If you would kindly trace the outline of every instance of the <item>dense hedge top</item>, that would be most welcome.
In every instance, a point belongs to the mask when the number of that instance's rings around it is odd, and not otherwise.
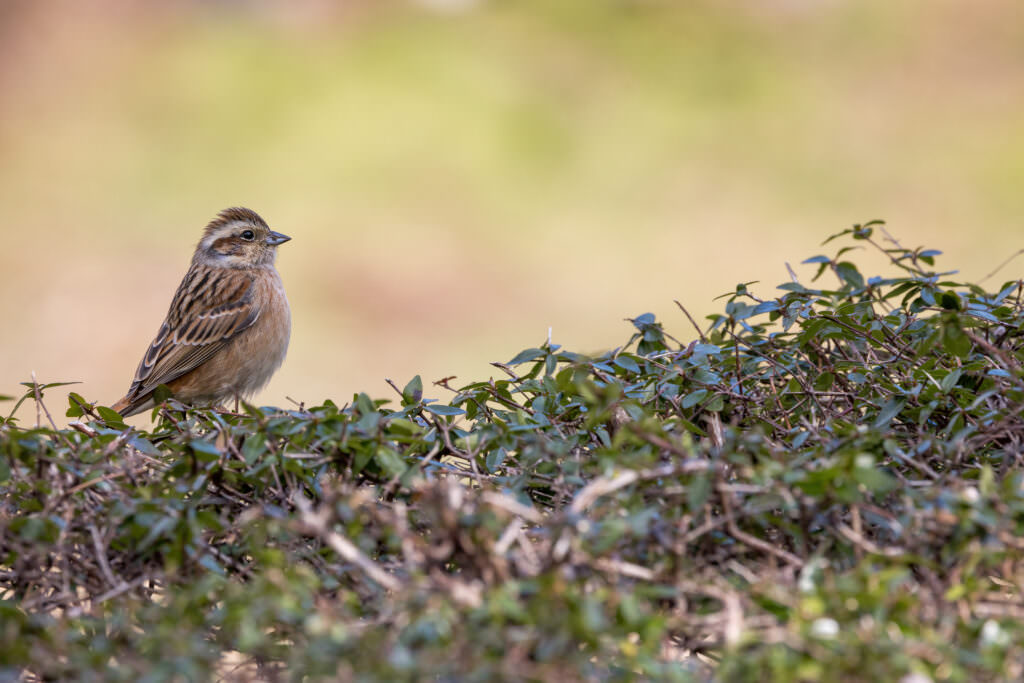
[[[894,680],[912,671],[933,679],[982,680],[1024,676],[1024,542],[1022,281],[1009,282],[992,292],[933,271],[935,251],[903,249],[871,223],[834,235],[886,251],[893,276],[866,278],[846,257],[851,247],[806,261],[820,265],[813,283],[787,282],[775,299],[760,299],[743,284],[727,297],[725,308],[691,343],[677,341],[649,314],[630,320],[636,331],[624,346],[594,359],[546,343],[497,366],[498,377],[454,389],[444,380],[427,389],[414,377],[392,402],[357,394],[351,402],[291,410],[245,407],[243,414],[189,409],[169,401],[151,433],[126,427],[114,413],[71,394],[71,428],[56,428],[43,398],[50,385],[27,384],[42,425],[30,429],[9,418],[0,425],[0,674],[130,680],[233,678],[630,680],[638,676],[662,679]]]

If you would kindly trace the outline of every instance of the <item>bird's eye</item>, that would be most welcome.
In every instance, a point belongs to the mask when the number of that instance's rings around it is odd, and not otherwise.
[[[240,235],[242,239],[247,241],[251,241],[255,239],[255,235],[254,231],[248,229],[244,231]]]

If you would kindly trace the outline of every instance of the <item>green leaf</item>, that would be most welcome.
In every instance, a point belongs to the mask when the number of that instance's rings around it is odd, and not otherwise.
[[[700,472],[693,477],[686,489],[687,501],[687,506],[691,514],[698,514],[704,506],[708,499],[711,491],[711,477],[705,472]]]
[[[681,407],[685,408],[689,408],[701,402],[708,394],[708,389],[698,389],[686,395],[680,403]]]
[[[884,223],[880,221],[875,221],[871,221],[861,226],[859,225],[854,227],[853,236],[854,240],[869,240],[873,233],[873,229],[871,226]]]
[[[90,404],[80,395],[74,392],[70,392],[68,396],[69,407],[65,414],[68,417],[79,417],[85,414],[85,408],[90,407]]]
[[[257,435],[253,435],[246,439],[242,446],[241,452],[246,464],[251,465],[258,461],[261,456],[267,452],[267,447],[266,440]]]
[[[390,477],[394,477],[399,476],[405,472],[407,468],[405,461],[396,452],[389,448],[381,448],[376,454],[376,459],[385,473]]]
[[[355,406],[361,415],[366,416],[372,414],[376,414],[378,411],[376,406],[371,398],[366,394],[360,391],[354,398]]]
[[[824,372],[816,377],[813,385],[815,390],[825,392],[831,389],[835,380],[835,375],[830,372]]]
[[[954,292],[943,292],[940,297],[940,304],[943,309],[954,311],[958,311],[961,310],[960,299]]]
[[[190,449],[198,456],[201,461],[206,462],[212,461],[220,458],[222,454],[220,450],[212,443],[203,439],[191,439],[188,443]]]
[[[945,349],[950,353],[960,358],[964,358],[968,356],[972,347],[972,343],[963,330],[955,314],[948,314],[945,318],[942,327],[942,342]]]
[[[529,348],[520,352],[505,364],[508,365],[513,366],[534,360],[546,354],[545,350],[538,348]]]
[[[373,458],[374,452],[365,448],[355,454],[352,461],[352,472],[357,475],[362,472]]]
[[[73,381],[71,382],[55,382],[40,384],[32,382],[21,382],[20,384],[33,390],[38,386],[39,390],[42,391],[51,388],[79,384],[83,382],[77,381]]]
[[[722,349],[718,345],[703,343],[699,343],[692,346],[692,351],[694,354],[709,355],[718,355],[722,353]]]
[[[646,327],[656,323],[656,319],[653,313],[644,313],[630,320],[640,331],[644,331]]]
[[[485,460],[485,465],[489,473],[493,474],[498,472],[505,461],[508,455],[507,451],[503,448],[497,448],[488,453]]]
[[[724,400],[721,394],[715,394],[711,401],[707,403],[704,407],[707,410],[711,412],[721,412],[724,408]]]
[[[628,356],[618,356],[613,362],[617,366],[635,374],[639,374],[641,371],[639,366],[635,360]]]
[[[779,302],[775,301],[764,301],[753,307],[750,312],[751,316],[760,315],[764,313],[777,311],[781,308]]]
[[[864,288],[864,279],[854,264],[850,262],[845,261],[835,264],[836,273],[843,282],[857,289]]]
[[[956,368],[943,377],[940,383],[943,393],[948,393],[957,383],[962,375],[962,368]]]
[[[899,398],[893,398],[888,401],[882,406],[874,423],[873,427],[877,429],[885,426],[900,413],[906,404],[906,400]]]
[[[402,391],[403,405],[412,405],[418,403],[422,400],[423,388],[422,380],[420,375],[415,375],[406,385]]]
[[[455,416],[462,415],[466,412],[460,408],[454,407],[448,405],[430,404],[425,406],[426,410],[436,415],[443,416]]]
[[[100,417],[109,426],[113,428],[125,428],[124,418],[117,412],[105,406],[96,406],[95,410]]]

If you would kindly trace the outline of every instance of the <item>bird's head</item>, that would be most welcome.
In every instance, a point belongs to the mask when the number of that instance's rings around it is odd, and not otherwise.
[[[244,208],[230,208],[222,211],[206,226],[203,236],[198,245],[194,259],[212,265],[227,267],[241,268],[272,265],[276,255],[276,247],[291,239],[286,235],[271,230],[265,221],[252,210]]]

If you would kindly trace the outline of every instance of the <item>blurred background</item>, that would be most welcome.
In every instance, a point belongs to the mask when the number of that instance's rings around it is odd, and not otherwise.
[[[294,325],[289,357],[257,403],[347,401],[356,390],[393,398],[383,379],[458,377],[453,386],[501,373],[490,366],[548,337],[578,352],[596,352],[622,344],[632,330],[624,319],[652,310],[679,339],[695,336],[673,299],[699,317],[720,309],[713,298],[750,279],[763,297],[787,279],[786,261],[808,280],[812,270],[798,262],[819,252],[826,235],[877,217],[906,245],[943,249],[940,263],[978,281],[1024,243],[1024,8],[1018,0],[894,2],[882,0],[499,0],[186,2],[1,0],[0,22],[0,394],[18,394],[33,370],[40,381],[78,380],[84,397],[108,404],[121,396],[163,316],[203,227],[222,207],[250,206],[294,240],[280,249],[278,264],[292,303]],[[1022,263],[1015,260],[988,284],[1021,277]],[[66,391],[54,391],[48,404],[62,416]],[[447,395],[428,383],[427,396]]]

